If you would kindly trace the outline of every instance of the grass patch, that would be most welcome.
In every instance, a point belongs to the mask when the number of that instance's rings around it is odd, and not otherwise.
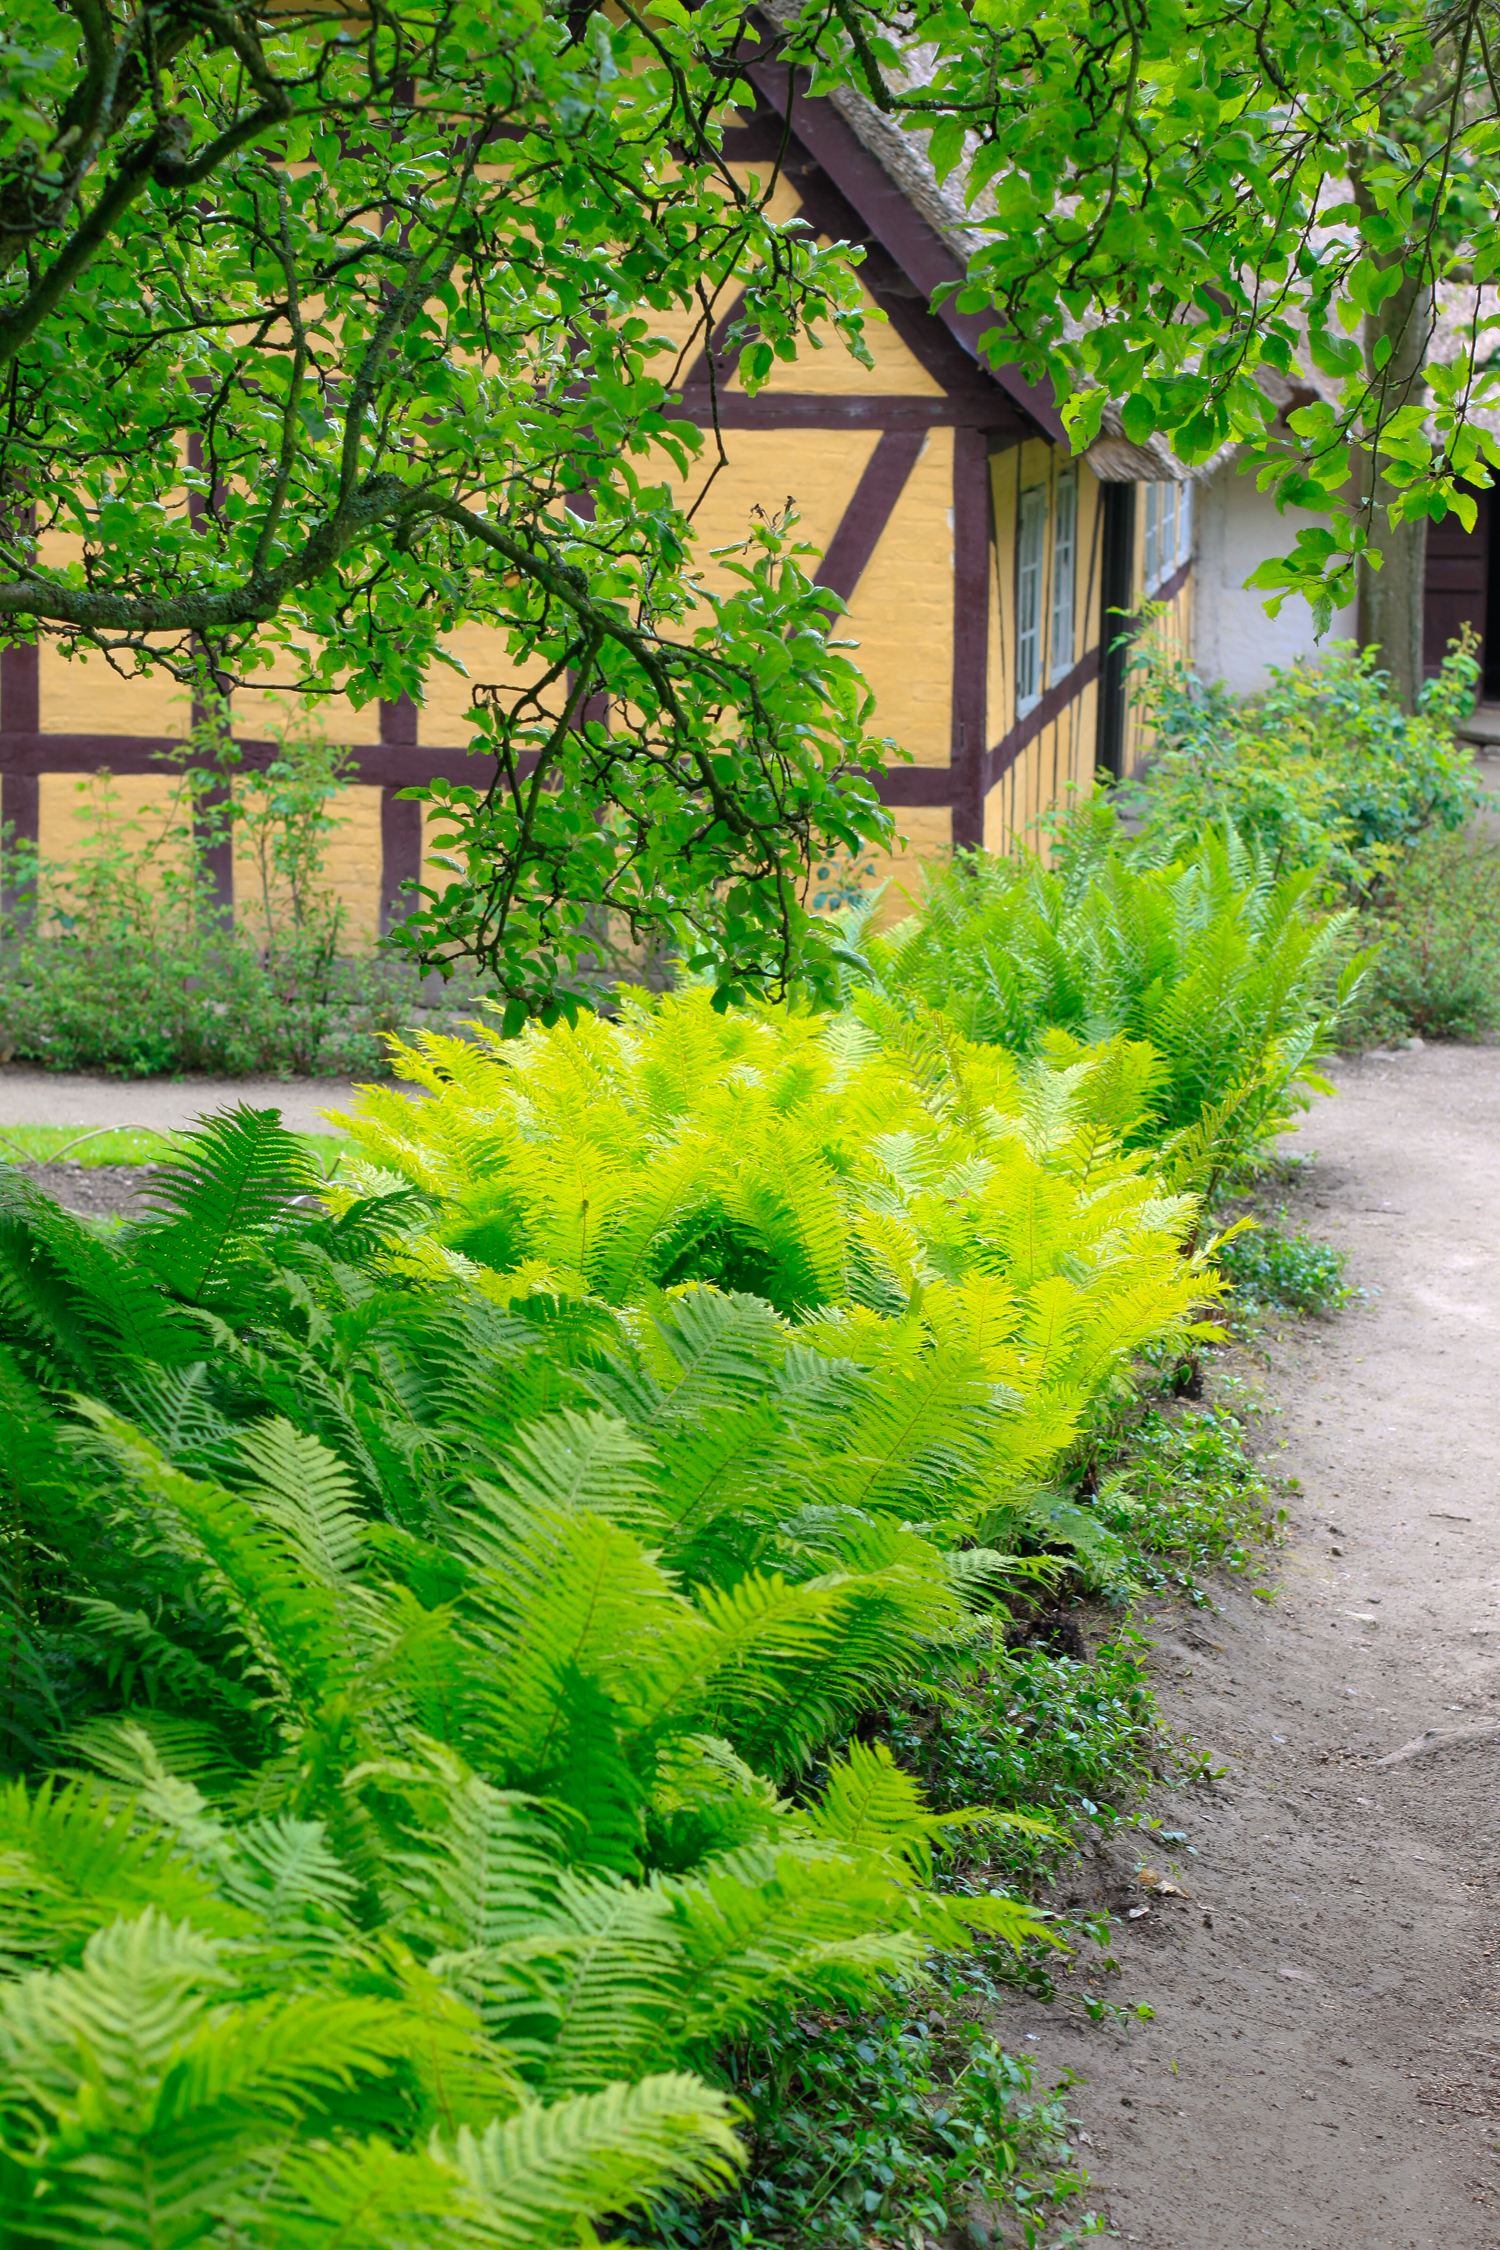
[[[67,1161],[89,1168],[169,1163],[182,1151],[181,1137],[145,1128],[123,1127],[93,1128],[41,1125],[0,1126],[0,1162],[43,1164]],[[350,1144],[344,1136],[329,1134],[297,1135],[326,1171],[338,1157],[350,1153]]]

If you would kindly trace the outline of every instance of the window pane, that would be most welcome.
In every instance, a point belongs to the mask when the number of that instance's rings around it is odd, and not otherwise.
[[[1050,625],[1050,668],[1053,681],[1063,676],[1072,666],[1074,645],[1074,600],[1076,573],[1076,479],[1071,474],[1061,477],[1057,485],[1053,534],[1052,587],[1052,609]]]
[[[1154,592],[1160,578],[1159,541],[1161,486],[1155,482],[1145,485],[1144,585],[1148,593]]]
[[[1043,546],[1047,507],[1046,490],[1037,487],[1021,495],[1017,579],[1017,709],[1022,713],[1036,702],[1040,692],[1040,651]]]

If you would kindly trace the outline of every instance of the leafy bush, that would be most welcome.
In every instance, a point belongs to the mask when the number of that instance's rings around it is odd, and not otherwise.
[[[918,999],[949,1014],[969,1038],[996,1043],[1021,1056],[1057,1050],[1058,1034],[1089,1043],[1120,1036],[1149,1043],[1157,1062],[1126,1138],[1134,1145],[1157,1146],[1169,1173],[1204,1185],[1280,1131],[1320,1081],[1312,1070],[1365,971],[1364,957],[1345,958],[1348,916],[1319,920],[1312,910],[1313,875],[1302,869],[1278,875],[1233,836],[1207,839],[1189,857],[1160,867],[1141,864],[1104,807],[1080,811],[1060,837],[1055,868],[1027,854],[1004,860],[974,854],[932,877],[920,912],[867,943],[871,971],[881,990],[905,1006]]]
[[[1426,837],[1417,844],[1375,907],[1362,917],[1360,939],[1379,944],[1373,969],[1342,1032],[1345,1045],[1366,1046],[1414,1034],[1425,1038],[1486,1039],[1500,1031],[1500,852],[1466,838],[1444,834]]]
[[[112,776],[101,772],[79,784],[82,841],[72,859],[54,864],[8,841],[5,858],[12,919],[4,940],[0,988],[0,1052],[53,1069],[92,1069],[133,1077],[198,1071],[216,1075],[385,1073],[386,1038],[430,1012],[420,974],[395,958],[351,956],[344,948],[343,907],[325,879],[325,851],[340,822],[335,807],[346,757],[302,727],[282,727],[278,756],[265,768],[237,769],[232,746],[201,727],[175,764],[168,805],[158,821],[126,817]],[[201,852],[233,839],[249,881],[228,927],[213,898]],[[478,989],[470,974],[436,1019],[449,1026],[457,1005],[472,1005]],[[212,757],[210,764],[184,764],[187,756]]]
[[[388,958],[281,959],[274,971],[248,943],[214,935],[187,921],[173,938],[108,930],[86,937],[28,939],[11,947],[0,987],[0,1052],[54,1070],[91,1070],[129,1078],[202,1072],[217,1076],[310,1076],[385,1075],[387,1039],[427,1015],[420,978]]]
[[[1251,1306],[1279,1308],[1309,1314],[1326,1314],[1347,1304],[1356,1293],[1344,1280],[1348,1254],[1313,1239],[1302,1226],[1289,1236],[1266,1226],[1231,1236],[1219,1249],[1216,1260],[1239,1301]]]
[[[1376,666],[1377,652],[1337,642],[1319,659],[1271,669],[1271,687],[1262,695],[1237,699],[1220,684],[1208,686],[1157,653],[1142,661],[1142,699],[1158,739],[1145,781],[1128,786],[1121,799],[1140,824],[1139,850],[1149,858],[1174,859],[1227,826],[1264,853],[1274,874],[1314,868],[1351,895],[1363,896],[1392,879],[1419,836],[1462,828],[1484,797],[1469,748],[1455,740],[1454,727],[1471,711],[1478,672],[1471,634],[1451,645],[1439,678],[1427,684],[1419,716],[1403,712]]]

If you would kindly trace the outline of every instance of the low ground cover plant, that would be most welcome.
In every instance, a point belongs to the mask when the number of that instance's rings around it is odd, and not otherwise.
[[[931,1804],[950,1808],[970,1801],[1013,1806],[1046,1803],[1055,1834],[1041,1839],[1023,1833],[993,1840],[993,1848],[1023,1870],[1056,1853],[1058,1834],[1076,1840],[1095,1822],[1111,1823],[1114,1807],[1142,1776],[1152,1728],[1152,1703],[1146,1675],[1128,1634],[1119,1629],[1086,1660],[1042,1642],[1008,1646],[1003,1636],[976,1662],[954,1677],[944,1695],[909,1697],[891,1716],[889,1738],[905,1766],[920,1778]]]
[[[999,1994],[972,1960],[934,1963],[918,2004],[895,1992],[857,2016],[835,2011],[797,2015],[734,2055],[731,2084],[748,2114],[748,2157],[743,2177],[709,2203],[668,2200],[623,2239],[659,2250],[866,2250],[867,2245],[909,2243],[915,2233],[937,2238],[972,2218],[987,2226],[1003,2218],[1025,2244],[1065,2244],[1098,2230],[1091,2214],[1072,2226],[1065,2217],[1084,2197],[1087,2180],[1071,2138],[1067,2099],[1070,2077],[1042,2089],[1032,2060],[1002,2051],[989,2029]]]
[[[1279,1493],[1247,1441],[1248,1408],[1231,1383],[1220,1381],[1218,1396],[1205,1402],[1148,1403],[1138,1412],[1121,1418],[1088,1453],[1081,1482],[1101,1523],[1128,1547],[1133,1581],[1141,1587],[1174,1590],[1200,1605],[1209,1598],[1202,1583],[1215,1569],[1244,1574],[1278,1536],[1284,1515]]]
[[[1229,1237],[1216,1251],[1217,1264],[1233,1290],[1233,1303],[1253,1309],[1287,1310],[1307,1315],[1325,1315],[1341,1308],[1357,1294],[1345,1279],[1348,1254],[1313,1238],[1303,1224],[1289,1233],[1274,1225],[1260,1225]]]

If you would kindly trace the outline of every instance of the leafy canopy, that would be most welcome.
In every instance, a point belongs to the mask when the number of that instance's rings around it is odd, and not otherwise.
[[[609,912],[710,968],[720,990],[835,987],[834,932],[806,916],[797,887],[813,853],[861,848],[887,831],[871,788],[870,704],[784,524],[757,524],[708,589],[681,480],[705,448],[672,407],[685,364],[742,287],[747,387],[820,325],[862,350],[853,252],[771,218],[772,166],[747,179],[723,157],[723,127],[750,103],[745,59],[807,64],[814,90],[849,84],[896,126],[925,134],[935,168],[969,196],[977,246],[963,303],[998,313],[988,349],[1049,373],[1081,444],[1113,394],[1132,437],[1166,429],[1190,457],[1243,439],[1287,500],[1342,508],[1353,448],[1377,452],[1398,510],[1437,514],[1494,452],[1471,412],[1496,380],[1483,334],[1433,381],[1432,424],[1351,335],[1409,274],[1496,270],[1492,28],[1478,0],[1437,15],[1409,0],[1151,1],[1040,13],[1013,0],[840,0],[840,6],[550,7],[537,0],[400,0],[365,14],[164,0],[123,7],[13,0],[0,85],[0,488],[8,494],[0,618],[77,650],[227,688],[265,674],[361,698],[413,689],[457,627],[478,621],[507,636],[506,681],[479,683],[474,739],[500,761],[495,787],[453,800],[453,880],[412,924],[411,943],[496,965],[522,1015],[555,1005]],[[1287,581],[1337,599],[1370,521],[1359,500],[1301,538]],[[1293,375],[1307,356],[1338,393],[1278,421],[1259,374]]]
[[[520,0],[420,0],[360,17],[151,1],[138,13],[24,0],[11,17],[0,126],[0,364],[7,386],[0,487],[9,497],[0,617],[124,668],[163,667],[206,694],[263,676],[361,700],[415,690],[455,629],[478,621],[504,635],[506,681],[475,683],[474,744],[500,762],[494,789],[456,794],[456,880],[411,939],[500,965],[523,1011],[544,1006],[602,909],[712,965],[723,987],[780,986],[795,962],[826,985],[831,934],[812,929],[796,889],[814,851],[858,850],[889,827],[867,780],[869,702],[785,524],[757,522],[709,592],[701,585],[682,480],[703,449],[699,430],[671,416],[668,386],[734,272],[759,342],[748,380],[811,323],[831,324],[863,349],[850,262],[769,216],[770,173],[745,185],[721,154],[742,19],[723,5],[642,24]]]

